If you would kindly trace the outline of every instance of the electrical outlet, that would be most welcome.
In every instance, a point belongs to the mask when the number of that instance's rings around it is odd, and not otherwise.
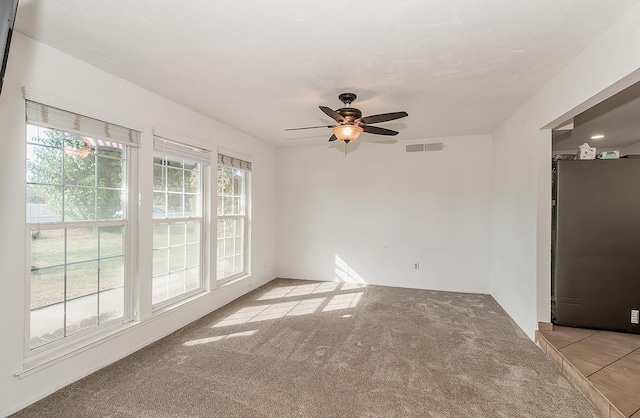
[[[640,324],[640,310],[631,310],[631,323],[634,324]]]
[[[413,263],[413,269],[415,270],[419,270],[419,263],[417,262],[415,263]]]

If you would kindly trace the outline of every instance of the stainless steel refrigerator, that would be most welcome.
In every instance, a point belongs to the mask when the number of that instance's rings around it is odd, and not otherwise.
[[[552,319],[555,324],[561,325],[639,333],[638,314],[640,307],[640,159],[625,158],[608,160],[562,160],[557,162],[554,178],[554,199],[553,224]]]

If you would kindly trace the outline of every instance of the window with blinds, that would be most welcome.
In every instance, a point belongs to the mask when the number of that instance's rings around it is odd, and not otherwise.
[[[248,274],[249,269],[247,253],[248,238],[249,182],[252,163],[250,162],[222,154],[218,154],[217,186],[217,275],[218,281],[230,280]]]
[[[135,150],[139,145],[140,132],[32,101],[26,100],[26,226],[29,235],[27,257],[29,276],[30,304],[28,312],[29,350],[53,346],[59,342],[102,330],[110,324],[126,321],[129,317],[130,279],[127,273],[130,261],[126,249],[131,236],[127,221],[131,210],[128,203],[135,194],[135,185],[131,178],[131,161],[135,159]]]
[[[193,147],[161,137],[154,137],[154,166],[153,215],[154,228],[153,239],[152,301],[154,306],[164,305],[189,296],[204,289],[204,264],[206,260],[203,253],[207,236],[203,227],[207,224],[205,206],[205,172],[209,169],[211,156],[210,151]]]

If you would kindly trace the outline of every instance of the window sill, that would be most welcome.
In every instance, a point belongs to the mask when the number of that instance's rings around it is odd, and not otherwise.
[[[246,279],[251,277],[251,273],[246,273],[239,276],[227,278],[222,280],[218,281],[218,285],[217,288],[220,288],[235,284]]]
[[[170,312],[183,307],[201,298],[206,295],[210,294],[211,292],[200,289],[199,290],[182,298],[172,301],[165,302],[161,302],[157,307],[152,308],[152,318],[160,317]]]
[[[73,343],[66,346],[44,351],[24,357],[23,369],[13,374],[19,379],[27,377],[88,350],[95,348],[115,338],[135,330],[141,326],[182,308],[201,298],[216,292],[216,290],[224,288],[250,278],[251,274],[246,274],[241,276],[229,279],[223,282],[219,282],[217,288],[210,291],[201,291],[189,297],[180,300],[168,306],[164,306],[153,312],[152,316],[142,321],[132,321],[124,323],[104,332]]]
[[[83,352],[89,350],[136,329],[140,326],[156,319],[164,316],[170,312],[184,307],[194,301],[210,293],[202,291],[193,296],[180,300],[153,313],[151,317],[142,321],[131,321],[118,326],[108,331],[81,340],[64,347],[59,347],[33,354],[25,357],[23,369],[13,374],[19,379],[29,376]]]
[[[67,346],[45,351],[25,357],[23,369],[13,374],[19,379],[29,376],[85,351],[98,346],[118,336],[133,330],[140,322],[127,322],[107,332],[92,336],[89,338],[81,340]]]

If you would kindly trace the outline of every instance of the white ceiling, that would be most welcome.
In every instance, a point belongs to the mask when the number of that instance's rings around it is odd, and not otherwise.
[[[379,125],[400,131],[399,141],[432,137],[490,133],[556,73],[639,0],[333,0],[315,1],[293,0],[258,1],[224,0],[20,0],[16,27],[18,31],[113,74],[277,146],[321,144],[331,135],[328,129],[284,132],[284,128],[332,124],[317,106],[342,107],[336,95],[349,90],[360,96],[354,104],[366,115],[404,110],[410,114],[407,118]],[[362,139],[384,138],[363,134]]]

